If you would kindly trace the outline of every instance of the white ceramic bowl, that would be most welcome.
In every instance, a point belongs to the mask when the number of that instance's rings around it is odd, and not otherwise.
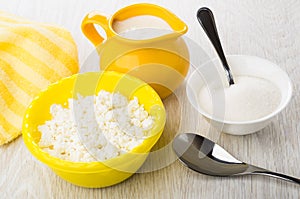
[[[292,84],[287,74],[277,65],[267,60],[258,57],[243,55],[231,55],[227,57],[233,76],[242,75],[258,77],[268,80],[275,84],[279,89],[281,93],[281,100],[279,105],[273,112],[266,116],[255,120],[245,121],[228,121],[220,119],[215,119],[217,118],[204,111],[204,110],[199,104],[198,97],[201,87],[217,79],[221,82],[227,81],[224,70],[218,58],[213,60],[212,60],[198,67],[191,75],[188,80],[186,89],[188,98],[191,104],[209,121],[211,121],[211,125],[219,128],[222,126],[220,130],[226,133],[236,135],[244,135],[256,132],[267,126],[275,117],[279,113],[286,107],[290,100],[292,95]]]

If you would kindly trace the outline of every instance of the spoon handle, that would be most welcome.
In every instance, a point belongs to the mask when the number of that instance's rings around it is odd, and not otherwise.
[[[265,175],[277,178],[291,182],[295,183],[300,185],[300,179],[298,178],[297,178],[283,174],[275,172],[269,171],[258,171],[253,173],[254,174],[258,174]]]
[[[227,77],[230,85],[234,84],[234,81],[229,67],[225,56],[223,51],[222,47],[218,34],[215,22],[214,16],[212,12],[209,8],[203,7],[199,9],[197,13],[197,18],[200,24],[204,30],[214,47],[218,55],[227,74]]]
[[[255,174],[264,175],[277,178],[291,182],[295,183],[299,185],[300,185],[300,179],[298,178],[297,178],[283,174],[275,172],[274,172],[261,168],[251,165],[249,165],[248,171],[250,171],[250,173]]]

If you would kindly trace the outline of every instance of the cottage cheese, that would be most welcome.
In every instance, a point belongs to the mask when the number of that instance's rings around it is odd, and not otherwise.
[[[68,99],[68,107],[66,108],[58,104],[53,104],[50,108],[52,119],[39,126],[38,129],[41,133],[41,138],[39,142],[40,147],[51,155],[62,159],[77,162],[82,162],[103,161],[118,156],[131,150],[142,143],[149,135],[154,122],[153,117],[148,114],[144,109],[143,105],[139,105],[138,100],[136,97],[129,101],[126,97],[118,93],[112,93],[102,90],[96,95],[83,97],[79,95],[77,99]]]

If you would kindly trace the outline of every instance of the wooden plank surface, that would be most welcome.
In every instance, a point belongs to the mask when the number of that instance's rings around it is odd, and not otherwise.
[[[120,8],[136,2],[143,2],[156,3],[169,9],[186,22],[189,27],[188,37],[200,45],[211,58],[215,57],[212,47],[199,25],[195,17],[196,10],[202,6],[208,6],[214,11],[221,39],[227,54],[246,54],[259,56],[270,60],[276,63],[288,73],[293,83],[294,94],[290,104],[277,118],[273,123],[261,131],[251,135],[243,136],[234,136],[216,133],[212,135],[208,133],[209,124],[187,103],[184,90],[184,85],[172,96],[165,101],[168,117],[167,125],[162,138],[153,150],[165,149],[165,156],[148,160],[142,170],[147,171],[150,164],[163,165],[166,158],[172,159],[173,155],[169,149],[172,138],[178,133],[186,131],[198,132],[216,141],[241,160],[276,171],[300,177],[300,117],[299,113],[300,107],[300,11],[300,0],[285,1],[281,0],[225,0],[205,0],[201,1],[195,0],[182,1],[178,0],[151,0],[147,1],[101,0],[96,1],[64,0],[41,1],[37,0],[20,0],[10,1],[0,0],[0,9],[12,13],[37,21],[58,24],[70,30],[78,45],[80,62],[84,63],[89,54],[93,51],[93,47],[82,34],[80,28],[81,21],[85,14],[93,10],[98,10],[104,13],[111,14]],[[27,150],[21,137],[8,145],[0,147],[0,198],[300,198],[300,187],[296,185],[282,181],[260,176],[252,176],[233,178],[218,178],[201,175],[186,168],[176,161],[166,167],[152,172],[138,173],[126,181],[118,185],[102,189],[87,189],[74,186],[60,179],[47,167],[33,158]]]

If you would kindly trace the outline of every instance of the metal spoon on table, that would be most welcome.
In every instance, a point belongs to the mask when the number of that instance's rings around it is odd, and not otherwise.
[[[274,172],[261,168],[242,162],[238,160],[226,151],[221,147],[210,140],[199,135],[190,133],[184,133],[178,135],[173,142],[173,149],[181,161],[185,165],[191,169],[201,173],[213,176],[237,176],[242,175],[257,174],[269,176],[296,183],[300,185],[300,179],[282,174]]]
[[[204,7],[202,8],[200,8],[197,13],[197,18],[200,24],[206,33],[208,37],[213,45],[221,61],[226,73],[228,79],[229,85],[229,86],[233,84],[234,84],[234,82],[232,74],[230,68],[228,64],[222,48],[220,40],[218,34],[214,18],[212,11],[208,8]]]

